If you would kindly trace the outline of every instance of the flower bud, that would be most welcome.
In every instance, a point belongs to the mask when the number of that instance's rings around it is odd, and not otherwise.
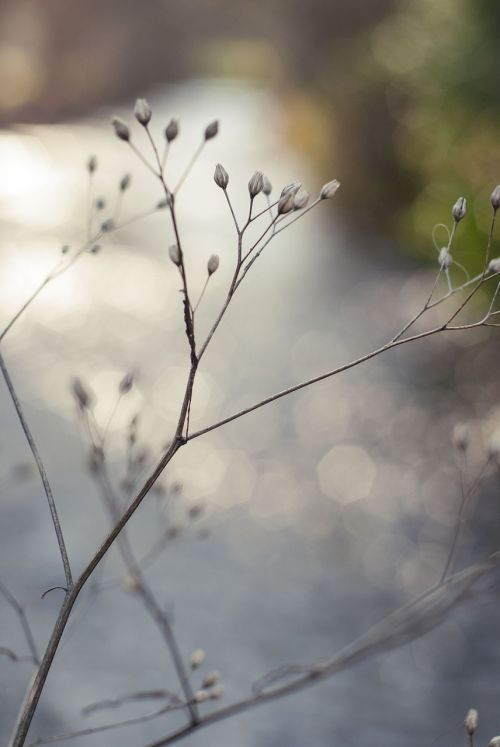
[[[168,124],[165,129],[165,137],[168,143],[172,142],[177,136],[179,132],[179,128],[178,121],[172,118]]]
[[[119,186],[120,191],[122,192],[126,191],[129,187],[131,182],[131,175],[129,174],[125,174],[120,181]]]
[[[196,702],[197,703],[201,703],[207,701],[210,697],[210,695],[208,691],[201,689],[196,692],[194,698]]]
[[[295,193],[294,199],[294,204],[293,206],[294,210],[299,210],[305,207],[309,201],[310,197],[309,193],[305,190],[301,188]]]
[[[227,172],[222,165],[218,163],[216,166],[214,174],[214,181],[221,189],[225,190],[228,185],[229,177]]]
[[[169,256],[172,262],[178,267],[181,263],[181,256],[178,244],[174,244],[169,247]]]
[[[93,174],[97,169],[97,158],[94,156],[92,156],[88,159],[87,164],[87,169],[89,173],[89,174]]]
[[[248,183],[248,188],[251,199],[253,199],[262,191],[263,187],[263,175],[260,171],[256,171],[252,176]]]
[[[459,451],[465,453],[470,445],[470,434],[469,429],[466,424],[459,423],[454,426],[452,434],[452,441],[455,448]]]
[[[101,224],[101,232],[106,233],[111,231],[115,229],[115,224],[114,219],[110,218],[106,220]]]
[[[295,194],[301,187],[302,186],[300,181],[295,181],[288,184],[283,188],[280,196],[282,197],[290,193]]]
[[[138,98],[135,103],[134,109],[134,113],[135,117],[140,124],[146,127],[150,121],[152,116],[152,111],[146,99],[144,98]]]
[[[489,272],[495,273],[500,272],[500,257],[496,257],[496,258],[491,259],[488,265],[488,268]]]
[[[81,411],[85,410],[91,406],[91,399],[90,395],[79,378],[77,377],[73,379],[72,386],[72,391],[74,396]]]
[[[277,209],[278,215],[283,215],[290,212],[294,209],[294,192],[290,192],[284,194],[280,199],[278,203],[278,207]]]
[[[443,269],[448,269],[452,262],[452,257],[450,253],[446,247],[442,247],[439,253],[438,260],[439,265]]]
[[[218,120],[216,120],[212,122],[205,128],[204,133],[204,137],[205,141],[206,141],[213,138],[217,135],[219,126],[218,124]]]
[[[217,671],[213,671],[208,673],[203,680],[202,684],[203,688],[208,688],[212,687],[217,684],[220,680],[220,673]]]
[[[452,209],[452,216],[456,223],[459,223],[466,214],[467,206],[465,197],[459,197]]]
[[[115,116],[112,120],[112,125],[114,129],[116,136],[120,139],[127,142],[130,140],[130,131],[128,125],[121,119]]]
[[[267,176],[263,175],[263,191],[264,195],[268,196],[271,194],[272,190],[272,185],[270,181]]]
[[[478,711],[475,709],[469,709],[466,715],[464,723],[465,728],[468,734],[472,736],[478,728]]]
[[[220,699],[224,694],[224,687],[221,685],[217,685],[210,690],[210,698],[213,699]]]
[[[323,186],[320,192],[320,199],[329,199],[334,196],[336,192],[340,186],[340,181],[334,179],[324,185]]]
[[[219,256],[214,254],[210,256],[210,257],[207,264],[207,268],[208,274],[209,276],[216,272],[219,266]]]
[[[491,194],[491,204],[495,212],[500,206],[500,185],[497,185],[493,190]]]
[[[120,382],[119,387],[119,394],[122,396],[128,393],[131,389],[134,381],[134,377],[133,373],[129,372],[124,376]]]
[[[190,659],[190,664],[192,669],[198,668],[202,665],[205,660],[205,651],[200,648],[192,652]]]
[[[129,574],[124,576],[122,580],[122,586],[125,591],[132,593],[137,591],[141,587],[138,580],[133,574]]]

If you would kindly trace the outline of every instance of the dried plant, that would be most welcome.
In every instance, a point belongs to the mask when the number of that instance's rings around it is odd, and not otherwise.
[[[179,316],[184,328],[188,360],[186,381],[175,428],[160,458],[155,461],[140,436],[140,413],[131,418],[125,437],[122,474],[115,475],[108,464],[108,431],[117,410],[135,385],[135,372],[126,372],[117,384],[116,401],[103,428],[94,415],[95,398],[83,380],[75,378],[71,387],[88,453],[88,469],[96,483],[109,519],[110,530],[78,576],[74,574],[51,484],[4,359],[0,354],[1,371],[34,459],[43,486],[59,550],[64,580],[58,588],[65,594],[44,653],[40,653],[23,607],[2,583],[0,594],[17,616],[29,654],[19,655],[6,645],[0,646],[0,654],[13,661],[30,660],[35,671],[13,732],[11,747],[24,745],[63,634],[73,616],[74,604],[115,543],[126,567],[126,575],[117,581],[139,600],[159,630],[172,661],[180,688],[179,692],[144,689],[85,706],[86,715],[139,702],[159,701],[158,707],[139,716],[60,735],[36,737],[28,744],[38,745],[101,733],[158,718],[172,712],[184,711],[187,723],[180,729],[168,731],[150,747],[170,744],[196,731],[340,673],[365,658],[413,640],[439,625],[456,606],[488,589],[500,562],[500,550],[459,572],[454,570],[460,530],[470,501],[488,470],[498,469],[500,444],[493,439],[488,456],[471,481],[461,469],[461,501],[444,568],[434,586],[391,614],[339,652],[312,663],[287,664],[260,677],[246,698],[207,710],[205,704],[223,698],[224,688],[219,671],[204,672],[193,686],[193,675],[204,666],[205,652],[196,648],[186,661],[178,645],[170,615],[165,612],[147,578],[148,567],[183,528],[194,526],[204,507],[193,503],[182,517],[176,516],[175,502],[182,490],[180,484],[160,482],[165,469],[180,449],[189,448],[190,442],[302,389],[353,368],[392,349],[435,336],[500,325],[496,303],[500,287],[500,257],[491,257],[500,186],[491,195],[491,218],[482,271],[473,277],[453,257],[452,250],[460,222],[466,218],[466,200],[461,196],[453,206],[445,246],[438,246],[438,267],[434,283],[419,310],[382,345],[349,362],[285,388],[196,431],[191,430],[190,419],[195,381],[205,354],[242,283],[276,237],[322,203],[334,197],[340,185],[336,178],[324,185],[313,200],[297,181],[285,186],[274,198],[269,178],[257,170],[248,182],[248,212],[243,219],[237,215],[230,197],[230,175],[220,163],[215,166],[214,181],[221,191],[235,229],[234,267],[231,280],[207,335],[200,338],[196,317],[212,277],[221,265],[217,254],[206,257],[206,279],[198,298],[193,297],[185,259],[185,250],[176,209],[177,198],[202,150],[218,133],[218,121],[211,122],[202,132],[200,143],[174,185],[167,170],[169,151],[180,133],[177,121],[172,119],[165,128],[163,146],[157,143],[149,130],[153,112],[145,99],[138,99],[133,112],[149,143],[151,158],[136,145],[134,129],[118,117],[113,119],[114,134],[133,152],[158,183],[160,198],[151,211],[168,211],[175,241],[167,250],[181,288]],[[96,157],[88,159],[89,201],[86,241],[77,248],[64,247],[58,262],[0,333],[0,342],[48,285],[86,254],[97,254],[109,234],[130,223],[144,218],[144,214],[121,221],[123,197],[132,185],[128,173],[120,179],[114,208],[109,211],[105,197],[94,197],[95,181],[99,171]],[[127,526],[144,499],[156,492],[167,518],[165,531],[144,557],[137,557]],[[458,425],[452,439],[459,459],[464,459],[471,441],[467,427]],[[417,322],[425,322],[433,308],[448,308],[444,321],[416,330]],[[478,723],[477,711],[471,709],[464,722],[471,746]],[[486,305],[476,320],[462,317],[477,297]],[[249,240],[249,228],[258,236]]]

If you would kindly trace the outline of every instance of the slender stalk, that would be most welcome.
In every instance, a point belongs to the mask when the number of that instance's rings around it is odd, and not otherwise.
[[[12,593],[0,581],[0,593],[12,607],[18,617],[31,655],[30,658],[36,667],[40,665],[40,658],[35,640],[25,611],[23,607]]]

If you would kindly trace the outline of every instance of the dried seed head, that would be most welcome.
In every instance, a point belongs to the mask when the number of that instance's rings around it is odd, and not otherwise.
[[[295,194],[294,199],[294,210],[299,210],[305,207],[309,201],[310,197],[309,193],[305,189],[300,188]]]
[[[195,693],[195,694],[194,698],[197,703],[201,703],[207,701],[210,697],[210,695],[208,691],[201,689]]]
[[[72,392],[81,411],[91,407],[91,397],[89,393],[79,378],[75,377],[72,382]]]
[[[207,126],[204,131],[204,137],[205,141],[214,138],[218,133],[219,124],[217,119],[208,125]]]
[[[465,197],[459,197],[452,209],[452,216],[456,223],[459,223],[466,214],[467,206]]]
[[[131,183],[131,175],[129,174],[125,174],[120,181],[119,186],[120,191],[122,192],[126,191],[129,187]]]
[[[270,181],[267,176],[264,175],[263,180],[263,191],[264,195],[268,196],[271,194],[272,190],[272,185]]]
[[[278,210],[278,215],[283,215],[293,210],[294,206],[294,196],[295,196],[293,192],[288,192],[283,195],[280,199],[278,205],[277,212]]]
[[[211,255],[208,261],[207,266],[208,275],[211,276],[218,269],[219,265],[219,259],[218,255],[212,254],[214,255]]]
[[[150,106],[145,98],[138,98],[135,103],[134,109],[134,113],[135,117],[140,124],[144,126],[147,126],[151,119],[152,115],[152,111]]]
[[[172,142],[177,136],[179,132],[179,128],[178,121],[172,118],[168,124],[165,129],[165,137],[168,143]]]
[[[489,272],[495,273],[500,272],[500,257],[497,257],[490,260],[488,267]]]
[[[113,219],[109,219],[105,220],[101,225],[101,231],[104,233],[112,231],[115,227],[115,223]]]
[[[452,257],[450,253],[446,247],[442,247],[439,253],[438,260],[439,265],[443,269],[447,269],[452,263]]]
[[[94,174],[97,169],[97,160],[96,156],[92,156],[88,159],[87,164],[87,169],[89,173],[90,174]]]
[[[214,174],[214,181],[221,189],[225,190],[228,186],[229,176],[227,172],[222,165],[218,163],[216,166]]]
[[[169,256],[172,262],[177,266],[179,266],[181,262],[181,256],[178,244],[174,244],[169,247]]]
[[[260,171],[256,171],[252,176],[248,183],[248,188],[251,199],[254,199],[263,189],[263,175]]]
[[[206,655],[204,649],[198,648],[192,652],[190,659],[190,664],[192,669],[197,669],[202,665],[205,660]]]
[[[133,373],[129,372],[124,375],[119,384],[119,394],[122,396],[128,393],[131,389],[133,385],[134,381],[134,377]]]
[[[340,181],[334,179],[329,182],[325,184],[322,188],[320,192],[320,199],[329,199],[333,197],[337,191],[340,186]]]
[[[473,735],[478,727],[478,711],[475,709],[470,709],[467,713],[464,721],[464,725],[466,730],[469,735]]]
[[[493,190],[491,194],[491,204],[495,212],[500,206],[500,185],[497,185]]]
[[[454,426],[452,434],[452,439],[454,447],[459,451],[465,453],[470,445],[470,433],[469,429],[467,425],[463,423],[459,423]]]
[[[282,189],[281,196],[282,197],[290,193],[295,194],[298,192],[301,187],[302,186],[300,181],[294,181],[288,184]]]
[[[224,689],[222,685],[217,685],[210,690],[210,698],[213,699],[220,699],[224,694]]]
[[[216,671],[212,671],[205,676],[202,683],[203,688],[208,688],[212,687],[217,684],[220,680],[220,672]]]
[[[128,125],[121,119],[115,116],[112,120],[112,125],[114,129],[116,136],[120,139],[127,142],[130,140],[130,131]]]

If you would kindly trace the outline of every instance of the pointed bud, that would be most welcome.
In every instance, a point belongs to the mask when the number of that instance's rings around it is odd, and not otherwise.
[[[214,174],[214,181],[221,189],[225,190],[228,185],[229,177],[227,172],[222,165],[218,163],[216,166]]]
[[[459,223],[466,214],[467,205],[466,204],[466,197],[459,197],[452,209],[452,216],[456,223]]]
[[[128,125],[121,119],[117,117],[112,119],[112,125],[114,129],[116,136],[120,139],[127,142],[130,140],[130,131]]]
[[[294,206],[294,196],[295,196],[293,192],[286,193],[280,198],[277,209],[278,215],[283,215],[293,210]]]
[[[215,137],[218,133],[218,129],[219,125],[217,120],[216,120],[212,122],[205,128],[204,133],[204,137],[205,141],[206,141]]]
[[[214,254],[210,256],[210,257],[207,264],[207,268],[208,274],[209,276],[213,274],[218,269],[219,265],[219,256]]]
[[[88,159],[87,164],[87,169],[89,173],[90,174],[94,174],[97,169],[97,158],[94,156],[92,156]]]
[[[119,186],[120,191],[122,192],[126,191],[129,187],[131,183],[131,175],[129,174],[125,174],[120,181]]]
[[[478,711],[475,709],[471,709],[467,712],[464,724],[465,728],[468,734],[472,736],[478,728]]]
[[[131,389],[133,385],[134,381],[134,377],[133,373],[127,373],[120,382],[119,387],[119,394],[122,396],[128,393]]]
[[[334,196],[336,192],[340,186],[340,181],[334,179],[329,182],[325,184],[322,188],[320,192],[320,199],[329,199]]]
[[[216,700],[214,699],[219,699],[223,697],[224,693],[224,687],[221,685],[217,685],[211,689],[210,692],[210,698]]]
[[[216,671],[212,671],[205,676],[202,683],[203,688],[208,688],[212,687],[217,684],[220,680],[220,672]]]
[[[198,668],[202,665],[205,660],[205,651],[200,648],[192,652],[190,659],[190,664],[192,669]]]
[[[264,175],[263,180],[263,191],[264,195],[268,196],[271,194],[272,190],[272,185],[270,181],[267,176]]]
[[[309,193],[305,189],[300,188],[297,192],[294,197],[294,210],[299,210],[305,207],[309,201],[310,197]]]
[[[497,185],[493,190],[491,194],[491,204],[493,208],[493,209],[496,213],[497,210],[500,206],[500,185]]]
[[[136,119],[141,125],[146,127],[150,121],[152,116],[152,111],[146,99],[144,98],[138,98],[135,103],[134,110],[134,114]]]
[[[256,171],[251,178],[248,183],[248,188],[251,199],[253,199],[262,191],[263,187],[263,175],[260,171]]]
[[[442,247],[439,253],[438,262],[441,268],[445,269],[449,268],[452,263],[452,257],[450,253],[446,247]]]
[[[295,181],[288,184],[282,189],[281,196],[282,197],[289,193],[296,194],[301,187],[302,186],[300,181]]]
[[[181,262],[181,256],[178,244],[174,244],[169,247],[169,256],[172,262],[177,266],[179,266]]]
[[[210,695],[208,691],[201,689],[195,693],[195,694],[194,698],[196,702],[197,703],[201,703],[207,701],[210,697]]]
[[[454,426],[452,435],[452,439],[454,447],[459,451],[465,453],[470,445],[470,433],[468,428],[466,424],[460,423]]]
[[[500,257],[497,257],[490,260],[488,267],[489,272],[496,273],[500,272]]]
[[[79,378],[77,377],[73,379],[72,386],[72,391],[74,396],[81,411],[91,407],[91,399],[90,395]]]
[[[168,124],[165,129],[165,137],[168,143],[172,142],[177,136],[179,132],[179,128],[178,121],[172,118]]]

